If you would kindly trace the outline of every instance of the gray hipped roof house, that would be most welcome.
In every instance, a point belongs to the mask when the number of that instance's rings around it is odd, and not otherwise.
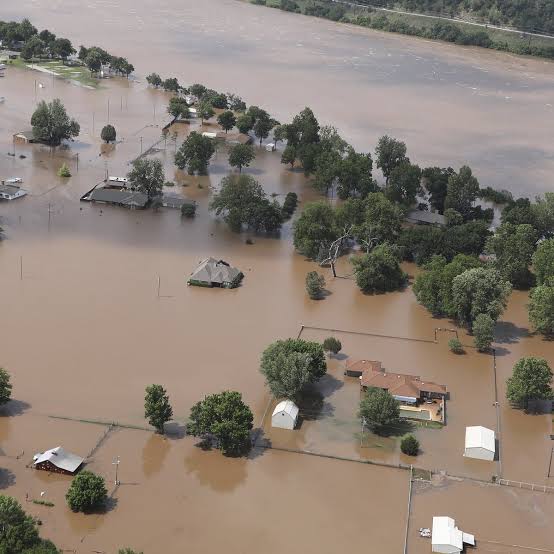
[[[210,287],[234,288],[238,286],[243,277],[243,273],[236,268],[230,266],[227,262],[210,257],[202,261],[190,276],[187,284],[192,285]]]

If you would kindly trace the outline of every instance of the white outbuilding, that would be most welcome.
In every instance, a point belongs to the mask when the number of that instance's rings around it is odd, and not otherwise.
[[[282,428],[284,429],[293,430],[295,427],[298,419],[299,409],[293,401],[289,400],[280,401],[275,408],[272,415],[272,427]]]
[[[493,430],[480,426],[471,426],[466,428],[464,457],[466,457],[490,461],[494,460],[496,448],[495,447],[495,434]]]
[[[475,546],[475,539],[472,534],[464,533],[455,526],[455,520],[446,516],[437,516],[433,517],[432,536],[432,552],[444,554],[458,554],[462,552],[464,548],[464,543]]]

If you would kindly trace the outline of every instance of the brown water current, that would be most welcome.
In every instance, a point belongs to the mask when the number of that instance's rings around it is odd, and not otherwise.
[[[0,218],[7,237],[0,245],[1,365],[11,372],[15,398],[0,421],[0,486],[43,520],[42,533],[66,550],[113,553],[126,544],[145,552],[269,553],[282,552],[403,551],[409,480],[407,471],[275,450],[255,449],[248,459],[229,459],[200,449],[181,431],[192,404],[207,394],[227,389],[241,391],[259,426],[270,400],[258,369],[260,353],[273,340],[297,335],[318,341],[333,333],[343,342],[343,352],[329,361],[329,373],[315,390],[319,402],[295,433],[272,430],[264,419],[262,440],[273,445],[386,464],[412,464],[461,477],[490,482],[492,475],[554,487],[548,474],[553,418],[514,411],[505,402],[505,383],[516,360],[525,355],[545,356],[553,364],[553,345],[530,333],[524,293],[514,293],[496,333],[496,380],[492,356],[475,352],[471,338],[460,332],[467,354],[455,357],[447,348],[448,332],[434,337],[436,327],[452,328],[454,323],[433,318],[416,302],[411,289],[375,297],[361,295],[351,279],[335,278],[324,268],[329,294],[323,301],[309,301],[304,290],[305,273],[318,267],[293,252],[290,221],[277,239],[233,234],[208,211],[208,202],[228,168],[226,147],[220,146],[206,178],[191,177],[175,170],[172,154],[195,123],[181,126],[165,140],[161,136],[168,96],[139,82],[107,80],[99,90],[88,90],[39,73],[9,68],[0,85],[0,178],[21,176],[30,195],[0,206]],[[48,4],[25,0],[0,8],[0,18],[29,16],[36,25],[70,35],[75,43],[98,44],[130,58],[141,75],[152,70],[239,93],[284,120],[307,104],[359,147],[369,149],[384,131],[406,139],[417,162],[474,166],[483,184],[499,184],[522,194],[548,191],[553,163],[548,151],[554,139],[550,119],[554,79],[553,64],[372,32],[224,0],[145,3],[62,0]],[[429,526],[432,515],[453,515],[462,529],[491,540],[553,549],[552,498],[500,487],[448,481],[414,491],[409,552],[428,552],[430,545],[414,534],[413,527]],[[361,446],[356,412],[360,394],[356,380],[342,376],[348,358],[378,359],[389,370],[413,374],[446,385],[451,393],[444,429],[414,428],[423,449],[417,460],[400,454],[398,437],[379,438],[366,433]],[[79,202],[79,197],[108,175],[126,175],[130,160],[152,146],[176,192],[199,202],[196,218],[184,221],[174,210],[130,211]],[[112,496],[107,514],[73,515],[63,501],[70,478],[48,475],[26,467],[35,452],[60,445],[84,456],[92,452],[88,467],[104,476]],[[12,133],[26,128],[36,100],[59,97],[83,128],[77,142],[55,152],[39,146],[18,146],[12,158]],[[279,198],[293,190],[303,203],[318,198],[301,173],[280,165],[280,154],[258,149],[255,164],[245,170]],[[167,387],[179,432],[164,438],[142,429],[117,428],[56,418],[50,416],[121,423],[144,428],[144,387],[156,381]],[[201,258],[222,257],[245,272],[244,284],[236,290],[212,290],[186,286],[186,278]],[[494,428],[500,441],[500,460],[490,463],[463,458],[464,426],[477,424]],[[120,143],[103,155],[99,131],[108,121],[113,123]],[[24,502],[43,493],[56,507],[49,508]],[[66,161],[74,176],[61,180],[55,172]],[[114,458],[120,456],[120,487],[114,488]],[[350,274],[349,261],[342,259],[339,273]],[[372,336],[355,335],[347,331],[368,331]],[[405,265],[412,277],[418,268]],[[483,543],[477,550],[493,551]]]

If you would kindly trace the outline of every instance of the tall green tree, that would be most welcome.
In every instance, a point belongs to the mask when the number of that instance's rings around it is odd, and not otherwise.
[[[554,239],[548,239],[540,243],[532,257],[532,263],[537,282],[540,285],[545,284],[550,278],[554,277]]]
[[[273,121],[268,117],[259,117],[256,121],[253,127],[254,134],[259,140],[260,147],[262,144],[263,140],[267,138],[272,129],[274,125]]]
[[[205,101],[201,101],[197,107],[197,114],[201,121],[202,126],[205,120],[209,120],[216,114],[210,102]]]
[[[6,554],[19,554],[36,545],[40,542],[37,527],[34,519],[26,514],[15,498],[4,495],[0,495],[0,551]]]
[[[493,321],[497,321],[504,310],[511,292],[511,286],[509,282],[503,279],[497,270],[490,268],[478,267],[464,272],[454,278],[452,286],[452,300],[454,315],[461,323],[471,329],[473,323],[479,314],[488,314]]]
[[[190,435],[213,441],[214,438],[217,445],[225,455],[239,455],[248,451],[250,447],[250,431],[253,426],[253,415],[250,409],[243,401],[240,392],[225,391],[224,392],[207,396],[192,407],[187,430]]]
[[[169,103],[167,110],[170,115],[175,119],[190,119],[190,110],[188,104],[184,98],[178,96],[174,96],[170,98]]]
[[[552,387],[552,382],[553,374],[546,360],[542,358],[530,357],[524,357],[517,362],[514,367],[512,376],[507,381],[507,388],[506,395],[508,400],[514,408],[527,409],[530,400],[542,400],[551,399],[553,394]]]
[[[494,339],[494,329],[495,323],[489,315],[481,312],[476,318],[473,324],[474,345],[481,352],[488,351]]]
[[[201,175],[207,174],[207,169],[211,158],[216,150],[212,139],[204,136],[196,131],[192,131],[183,143],[175,155],[175,163],[180,170],[186,169],[191,176],[197,173]]]
[[[396,205],[386,198],[384,194],[380,192],[369,193],[364,202],[365,206],[365,211],[363,221],[360,225],[356,226],[354,230],[359,239],[373,245],[387,241],[394,242],[398,236],[400,232],[402,220],[402,214],[400,210]]]
[[[387,197],[392,201],[410,208],[415,203],[417,195],[422,192],[421,181],[421,171],[419,167],[408,162],[403,162],[392,169],[388,177],[386,192]]]
[[[389,178],[393,170],[402,163],[409,162],[409,160],[406,155],[407,151],[406,144],[386,135],[381,137],[380,136],[376,149],[376,156],[377,166],[382,172],[388,185]]]
[[[454,173],[448,178],[447,192],[444,204],[444,209],[452,208],[458,212],[467,220],[471,218],[474,203],[479,193],[480,189],[479,182],[473,175],[471,169],[467,166],[462,166],[458,173]]]
[[[357,153],[352,147],[348,147],[346,156],[342,159],[337,174],[337,194],[341,200],[345,200],[349,198],[364,198],[371,192],[378,192],[378,187],[372,176],[373,161],[370,154]]]
[[[530,301],[528,307],[530,322],[535,331],[549,337],[554,336],[554,276],[543,284],[536,287],[531,290],[529,298]]]
[[[0,368],[0,406],[6,404],[11,398],[12,389],[12,385],[10,381],[10,375],[4,368]]]
[[[335,228],[334,213],[332,207],[324,201],[305,204],[306,206],[300,216],[294,223],[294,246],[298,252],[311,259],[316,259],[322,250],[330,245],[338,236]]]
[[[403,272],[400,266],[400,262],[401,258],[398,249],[390,244],[385,243],[377,246],[368,253],[351,259],[353,265],[356,282],[361,291],[367,294],[371,294],[388,292],[400,289],[405,283],[407,279],[407,275]]]
[[[163,81],[162,80],[159,74],[155,73],[150,73],[146,78],[147,83],[152,86],[156,88],[160,87],[161,86]]]
[[[310,375],[309,368],[311,361],[310,354],[294,352],[289,353],[279,352],[273,357],[268,357],[264,360],[260,369],[266,380],[266,384],[275,398],[283,398],[298,401],[302,391],[306,384],[310,382]]]
[[[104,142],[108,143],[116,141],[117,135],[115,127],[112,125],[108,124],[102,128],[101,134],[101,138]]]
[[[288,144],[283,151],[281,158],[281,163],[286,164],[291,164],[291,169],[294,168],[295,163],[297,158],[296,148],[292,145]]]
[[[375,388],[369,388],[360,402],[358,415],[369,429],[377,434],[383,434],[389,426],[396,424],[400,418],[400,403],[386,390]]]
[[[448,182],[450,176],[454,174],[454,170],[451,168],[428,167],[422,170],[422,183],[429,195],[429,202],[432,208],[441,214],[444,213],[444,205],[447,194]]]
[[[306,290],[310,298],[316,300],[321,299],[323,296],[325,284],[324,276],[319,274],[315,271],[311,271],[307,273],[305,281]]]
[[[514,288],[521,289],[528,288],[532,283],[533,277],[529,269],[534,251],[536,240],[536,230],[529,224],[514,225],[510,223],[503,223],[496,231],[495,235],[488,239],[486,246],[488,252],[495,254],[496,258],[495,265],[502,277],[512,283]]]
[[[172,418],[173,412],[167,393],[163,386],[156,384],[154,384],[146,387],[145,402],[145,417],[148,421],[156,430],[159,434],[164,434],[164,424]]]
[[[217,119],[218,123],[226,133],[234,127],[236,123],[236,118],[233,112],[229,110],[226,110],[219,115]]]
[[[236,125],[239,132],[243,134],[247,134],[251,131],[253,127],[255,122],[251,115],[244,113],[237,118]]]
[[[247,144],[236,144],[230,148],[228,161],[231,167],[235,167],[239,169],[239,173],[241,173],[243,167],[248,167],[255,158],[255,153],[254,149],[251,145]]]
[[[43,100],[38,105],[32,116],[31,121],[34,138],[38,141],[53,147],[60,145],[63,140],[70,140],[79,135],[80,127],[76,120],[70,118],[67,113],[60,99],[56,99],[48,103]]]
[[[132,162],[132,169],[127,175],[129,182],[133,188],[147,195],[150,200],[162,194],[163,184],[165,181],[165,176],[162,164],[160,160],[156,159],[139,158]]]
[[[162,87],[165,91],[170,92],[176,93],[180,90],[180,86],[177,78],[173,77],[165,79],[162,83]]]

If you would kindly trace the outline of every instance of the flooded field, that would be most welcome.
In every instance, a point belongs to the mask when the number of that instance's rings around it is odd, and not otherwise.
[[[202,82],[216,89],[240,93],[248,103],[264,106],[283,122],[309,104],[324,123],[331,123],[360,150],[372,150],[379,136],[386,133],[407,141],[410,156],[420,164],[458,167],[468,163],[483,184],[511,189],[514,193],[533,196],[550,188],[554,169],[552,120],[554,107],[554,64],[543,60],[527,59],[479,49],[472,49],[373,31],[259,7],[234,0],[161,0],[153,5],[129,0],[56,0],[54,10],[37,0],[23,0],[3,5],[0,14],[3,19],[30,17],[36,25],[66,34],[77,44],[96,44],[130,59],[142,76],[154,70],[165,76],[175,75],[183,83]],[[90,101],[86,106],[87,113],[94,111]],[[112,109],[120,99],[114,95]]]
[[[496,376],[493,357],[468,348],[462,357],[448,352],[446,333],[433,342],[436,327],[452,327],[451,322],[431,318],[416,302],[411,289],[376,297],[362,296],[351,279],[335,279],[324,269],[330,295],[323,301],[310,301],[304,292],[304,275],[317,267],[293,252],[289,222],[277,239],[233,234],[208,211],[209,199],[228,169],[226,147],[219,148],[206,178],[190,177],[174,169],[173,154],[194,124],[181,126],[162,139],[168,96],[141,83],[114,79],[95,92],[31,71],[8,69],[0,84],[0,177],[21,176],[30,195],[20,201],[0,204],[0,220],[7,237],[0,245],[0,304],[3,316],[0,364],[12,374],[14,397],[0,421],[0,486],[43,520],[42,533],[63,548],[78,552],[113,552],[125,545],[153,552],[280,552],[286,548],[309,553],[367,549],[372,544],[389,553],[402,551],[409,478],[407,471],[274,450],[255,449],[249,459],[226,459],[216,452],[204,452],[182,433],[163,438],[144,430],[108,427],[74,420],[112,422],[144,428],[144,387],[156,381],[167,388],[180,430],[193,404],[207,394],[231,388],[242,392],[259,425],[270,400],[258,369],[260,353],[272,340],[294,336],[320,341],[331,333],[342,340],[343,353],[329,361],[329,374],[320,385],[322,403],[294,434],[263,428],[272,445],[393,464],[408,464],[489,482],[492,476],[554,486],[548,474],[553,418],[514,411],[505,402],[505,383],[517,358],[533,354],[553,360],[553,345],[529,333],[524,293],[514,293],[496,334]],[[552,64],[374,33],[224,0],[161,2],[147,9],[130,2],[91,1],[76,15],[74,0],[58,0],[55,10],[45,10],[39,1],[23,0],[2,10],[1,19],[27,15],[37,24],[62,33],[66,24],[84,44],[95,43],[128,56],[142,75],[153,70],[242,94],[249,103],[259,103],[284,120],[309,103],[324,122],[333,122],[359,148],[372,149],[377,136],[387,131],[406,140],[418,162],[474,166],[483,185],[502,185],[524,195],[549,190],[554,161],[543,145],[552,144],[551,107],[554,79]],[[440,511],[460,519],[459,526],[484,538],[545,548],[554,542],[542,522],[552,515],[552,496],[464,482],[415,491],[409,552],[427,552],[430,546],[412,533]],[[379,438],[365,432],[361,449],[358,421],[359,383],[342,375],[348,358],[377,359],[389,370],[420,376],[448,386],[447,425],[442,429],[415,427],[423,451],[415,461],[399,453],[398,437]],[[184,221],[175,210],[131,211],[79,202],[79,198],[108,175],[126,175],[131,160],[152,147],[151,155],[161,159],[175,192],[199,202],[196,218]],[[84,456],[92,452],[89,468],[105,476],[113,495],[106,515],[71,515],[63,499],[70,479],[26,469],[34,453],[59,444]],[[68,150],[17,145],[13,157],[12,133],[26,129],[36,101],[61,97],[69,113],[81,123],[81,134]],[[258,149],[256,161],[246,172],[256,177],[269,195],[297,191],[301,204],[317,197],[301,173],[280,165],[280,154]],[[245,272],[243,286],[234,290],[211,290],[185,286],[187,277],[202,257],[224,258]],[[463,459],[464,426],[477,424],[494,428],[500,440],[500,461],[489,463]],[[108,121],[116,126],[119,143],[105,153],[98,135]],[[494,517],[478,517],[475,505],[487,506],[487,514],[505,513],[511,528],[483,527]],[[115,490],[113,458],[121,457],[121,486]],[[43,492],[54,508],[25,503]],[[61,180],[55,172],[66,161],[74,176]],[[340,261],[342,276],[351,273],[346,259]],[[102,7],[102,25],[92,25]],[[471,345],[471,338],[459,333],[463,344]],[[516,522],[521,505],[526,518]]]

